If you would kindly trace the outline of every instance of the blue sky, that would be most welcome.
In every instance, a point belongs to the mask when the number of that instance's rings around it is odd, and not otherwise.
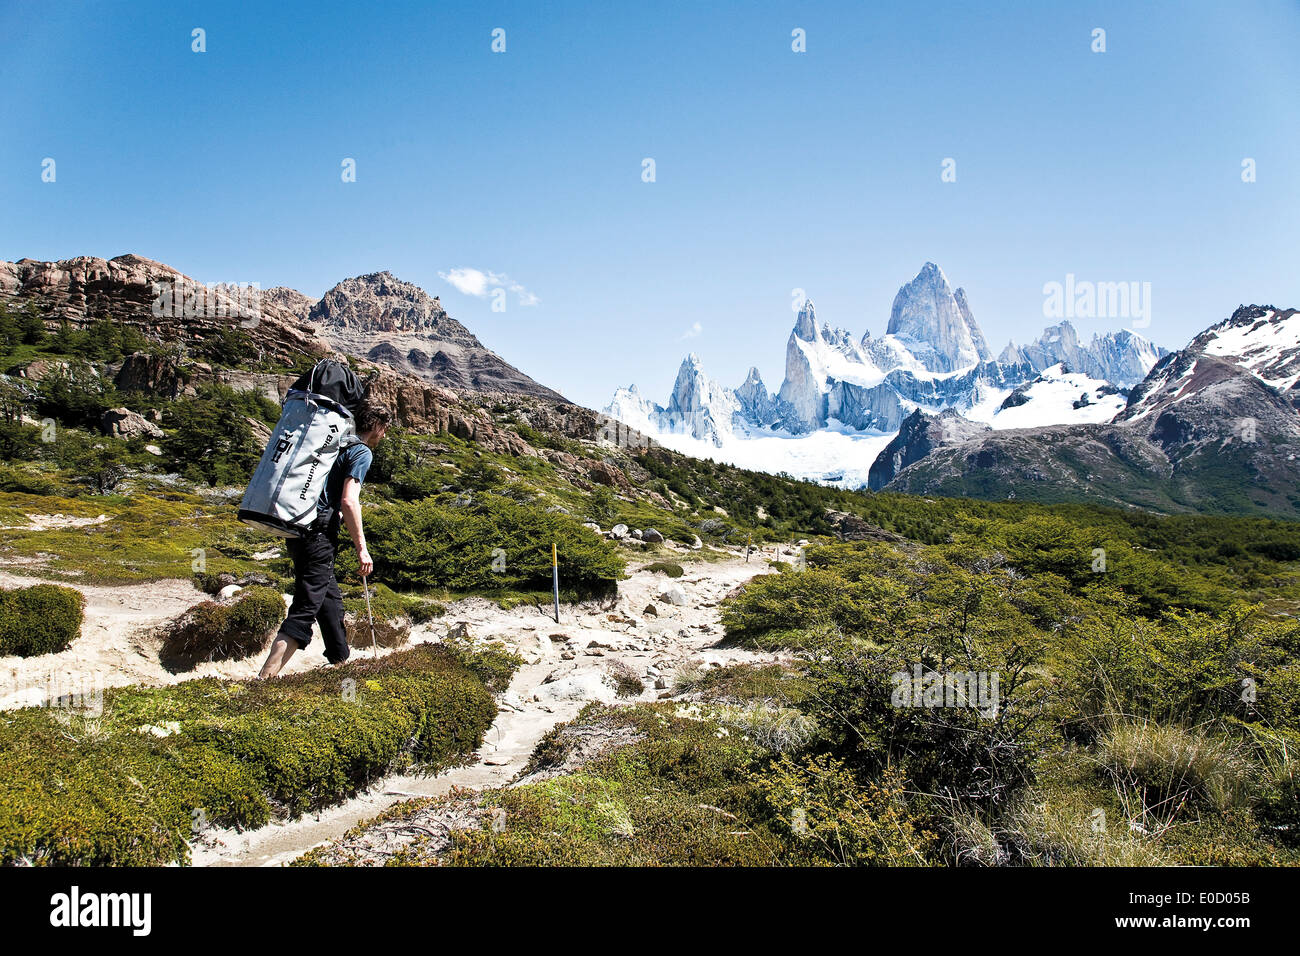
[[[1044,283],[1066,279],[1151,282],[1151,339],[1173,349],[1244,301],[1300,306],[1300,97],[1300,3],[1223,3],[480,3],[342,4],[0,3],[0,259],[136,253],[163,261],[200,280],[289,285],[316,297],[342,278],[384,269],[440,295],[446,308],[510,361],[583,404],[600,407],[620,383],[664,402],[682,356],[695,350],[712,376],[736,386],[753,363],[773,390],[780,385],[793,288],[806,289],[826,322],[882,334],[895,291],[931,259],[964,288],[994,350],[1042,330]],[[504,313],[446,279],[458,268],[496,273],[525,292],[508,293]],[[1130,324],[1115,318],[1076,320],[1083,336]],[[207,53],[190,51],[194,27],[206,30]],[[356,159],[356,183],[341,182],[342,159]],[[956,182],[940,182],[941,162],[956,159]],[[806,30],[806,53],[791,51],[793,28]],[[56,182],[41,182],[43,158],[56,160]],[[492,53],[492,29],[506,30],[506,52]],[[1241,162],[1255,160],[1257,181],[1242,183]],[[1106,53],[1091,51],[1096,27],[1106,30]],[[655,159],[656,182],[641,181],[645,157]]]

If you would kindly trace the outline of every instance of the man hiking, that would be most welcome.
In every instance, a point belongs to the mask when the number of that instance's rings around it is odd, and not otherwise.
[[[369,576],[374,566],[364,538],[359,491],[373,459],[373,450],[383,438],[392,419],[392,412],[383,404],[366,402],[357,410],[355,421],[357,441],[340,450],[318,502],[316,522],[298,538],[287,539],[287,547],[294,566],[295,583],[293,600],[259,675],[263,679],[275,677],[296,651],[310,644],[313,620],[319,624],[327,660],[333,665],[347,659],[350,652],[346,637],[341,593],[336,579],[334,567],[338,546],[337,538],[340,520],[345,524],[357,554],[362,575]]]

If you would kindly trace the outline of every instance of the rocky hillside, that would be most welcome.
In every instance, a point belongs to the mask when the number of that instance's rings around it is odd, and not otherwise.
[[[873,491],[883,488],[903,469],[941,448],[962,443],[989,431],[988,426],[969,421],[951,409],[947,409],[937,415],[929,415],[918,409],[905,419],[898,433],[878,456],[870,468],[869,486]]]
[[[113,437],[161,442],[172,409],[206,398],[213,386],[256,395],[276,409],[301,370],[327,354],[347,359],[370,384],[370,393],[394,408],[399,425],[419,435],[458,438],[483,454],[535,462],[584,492],[602,486],[660,507],[669,505],[664,496],[646,486],[653,477],[620,449],[660,453],[652,439],[566,399],[526,377],[490,351],[419,288],[384,273],[344,281],[317,302],[290,288],[273,288],[256,295],[233,287],[208,288],[167,265],[132,255],[109,260],[86,256],[64,261],[0,263],[0,303],[5,315],[33,316],[48,341],[36,347],[7,341],[0,373],[0,400],[18,405],[23,420],[34,425],[64,379],[84,401],[75,423]],[[133,329],[132,347],[109,355],[88,345],[86,338],[125,328]],[[241,412],[237,429],[248,427],[254,461],[270,434],[268,422]],[[416,347],[396,361],[388,350],[397,336],[408,336],[435,358],[420,364]],[[76,341],[57,343],[59,329],[78,329]],[[163,456],[156,464],[180,467]],[[381,344],[357,352],[376,337]]]
[[[290,289],[274,289],[259,295],[230,286],[207,286],[164,264],[135,255],[122,255],[110,260],[86,255],[50,263],[25,258],[15,262],[0,261],[0,297],[19,305],[32,301],[48,321],[67,321],[76,325],[103,319],[134,326],[153,339],[184,338],[197,343],[234,333],[246,339],[257,359],[290,366],[305,356],[323,356],[330,348],[300,310],[306,297]]]
[[[420,288],[384,272],[343,280],[318,301],[285,286],[263,290],[204,284],[164,264],[132,254],[108,260],[86,256],[51,263],[28,259],[0,263],[0,298],[34,303],[48,321],[67,321],[79,326],[101,319],[133,325],[156,340],[180,338],[199,346],[224,337],[248,352],[251,363],[288,366],[335,351],[368,358],[430,383],[463,392],[525,395],[565,403],[564,396],[534,381],[486,347]]]
[[[935,443],[929,436],[934,429],[915,424],[881,464],[879,487],[908,492],[998,498],[1018,497],[1041,501],[1088,500],[1168,511],[1254,513],[1300,518],[1300,413],[1295,386],[1300,379],[1300,313],[1268,307],[1242,306],[1228,319],[1196,337],[1188,347],[1161,360],[1134,390],[1124,408],[1111,423],[982,433],[954,443]],[[896,461],[905,465],[901,470],[888,467]]]
[[[381,272],[345,280],[331,289],[311,309],[307,317],[337,349],[362,356],[435,384],[459,390],[523,394],[554,401],[565,401],[563,396],[535,381],[488,349],[467,328],[447,314],[437,297],[431,297],[417,286]]]

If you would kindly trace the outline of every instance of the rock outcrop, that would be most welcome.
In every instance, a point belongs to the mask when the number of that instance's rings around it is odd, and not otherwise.
[[[106,435],[126,439],[141,437],[160,438],[164,435],[163,431],[141,415],[124,407],[106,410],[102,416],[101,427]]]
[[[465,391],[527,395],[552,401],[565,401],[562,395],[536,382],[483,345],[466,327],[448,315],[437,297],[431,297],[416,285],[382,272],[347,279],[330,289],[311,309],[308,318],[337,349],[362,356],[440,386]]]
[[[245,337],[265,360],[291,365],[307,356],[323,356],[330,349],[290,306],[288,295],[263,296],[257,288],[203,284],[162,263],[134,255],[125,255],[107,260],[87,255],[50,263],[25,258],[15,262],[0,262],[0,297],[34,301],[45,315],[78,324],[104,319],[133,326],[147,336],[160,341],[180,340],[196,348],[214,337],[236,333]]]
[[[870,468],[868,486],[873,490],[878,490],[889,484],[904,468],[928,456],[938,449],[967,441],[980,434],[990,431],[989,427],[969,421],[950,409],[946,409],[938,415],[929,414],[917,409],[902,422],[899,432],[876,458]]]

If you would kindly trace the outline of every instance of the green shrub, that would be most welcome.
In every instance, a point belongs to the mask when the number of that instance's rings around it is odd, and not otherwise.
[[[469,506],[454,507],[432,500],[391,505],[366,516],[367,534],[375,560],[375,574],[395,587],[428,590],[475,591],[542,590],[551,587],[551,543],[558,543],[561,588],[584,597],[613,592],[625,565],[613,546],[569,517],[493,495],[483,495]]]
[[[787,843],[794,851],[787,862],[829,862],[840,865],[926,866],[934,837],[908,806],[903,778],[894,770],[886,770],[879,780],[862,785],[842,762],[829,757],[807,757],[799,761],[783,753],[765,770],[753,776],[759,792],[787,830]]]
[[[1272,830],[1280,841],[1294,846],[1300,844],[1300,783],[1293,769],[1290,773],[1276,775],[1268,779],[1261,792],[1259,804],[1255,810],[1256,816],[1262,825]]]
[[[285,606],[281,595],[277,589],[254,586],[239,592],[233,603],[228,605],[213,601],[205,601],[193,607],[165,629],[160,658],[170,667],[186,671],[203,661],[239,659],[264,649],[270,635],[285,617]]]
[[[36,409],[39,416],[52,418],[66,425],[79,426],[98,431],[105,410],[121,405],[121,399],[111,380],[102,376],[84,359],[75,359],[38,382],[37,386]]]
[[[642,571],[653,573],[662,573],[673,579],[683,577],[684,571],[681,565],[673,562],[655,562],[642,567]]]
[[[244,484],[252,474],[264,449],[262,442],[257,440],[248,419],[258,420],[270,426],[277,421],[279,409],[262,394],[254,392],[238,392],[222,383],[207,383],[192,397],[184,397],[167,404],[163,423],[169,433],[161,442],[161,448],[167,461],[190,480],[210,484]]]
[[[0,491],[45,496],[54,496],[67,494],[69,489],[53,477],[42,473],[0,464]]]
[[[747,775],[762,751],[710,720],[681,715],[674,704],[644,704],[628,707],[588,706],[572,724],[576,731],[593,725],[601,739],[611,739],[623,745],[597,750],[575,773],[483,793],[484,814],[481,827],[452,833],[453,846],[443,861],[453,865],[692,865],[696,866],[771,865],[780,861],[780,839],[770,828],[768,819],[755,814],[755,793]],[[493,814],[504,810],[507,825],[501,833],[492,827]],[[556,739],[552,734],[544,745],[554,748]]]
[[[1285,726],[1296,719],[1296,672],[1287,663],[1294,658],[1300,627],[1294,623],[1271,621],[1242,605],[1216,615],[1187,612],[1166,614],[1159,622],[1110,609],[1096,610],[1080,627],[1074,640],[1063,647],[1059,666],[1063,693],[1074,714],[1087,718],[1086,726],[1097,732],[1104,727],[1106,714],[1119,712],[1157,721],[1196,724],[1218,718],[1268,719]],[[1249,700],[1244,687],[1256,687],[1257,702]]]
[[[737,702],[764,702],[779,706],[796,706],[805,700],[809,692],[806,679],[798,672],[777,664],[736,664],[702,671],[694,674],[679,672],[682,678],[678,684],[679,691],[697,693],[705,700]]]
[[[469,641],[450,639],[438,645],[442,652],[458,662],[481,680],[487,688],[497,694],[506,690],[514,674],[523,663],[523,659],[498,641],[474,647]]]
[[[49,584],[40,584],[29,587],[0,592],[0,655],[16,655],[26,657],[59,652],[65,649],[79,634],[83,618],[84,599],[80,592],[71,588]]]
[[[243,828],[263,825],[277,814],[295,817],[345,799],[381,776],[418,765],[437,770],[477,749],[496,714],[496,703],[481,681],[461,661],[438,647],[426,646],[395,653],[377,661],[363,658],[335,668],[246,683],[205,678],[165,687],[125,687],[107,691],[102,717],[91,719],[40,707],[10,712],[0,724],[0,863],[26,862],[57,865],[157,865],[185,861],[196,824]],[[158,737],[147,729],[169,727],[175,731]]]

